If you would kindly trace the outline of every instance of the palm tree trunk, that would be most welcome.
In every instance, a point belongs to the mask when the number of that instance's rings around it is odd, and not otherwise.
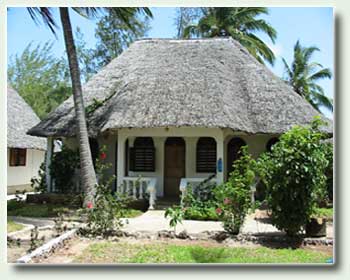
[[[94,193],[97,182],[90,149],[85,113],[80,76],[80,72],[77,58],[76,49],[74,42],[68,8],[66,7],[59,8],[61,21],[63,29],[64,37],[68,59],[71,77],[73,94],[77,128],[77,134],[79,141],[80,162],[81,174],[81,181],[85,196],[84,201],[84,205],[86,206],[88,202],[93,202]]]

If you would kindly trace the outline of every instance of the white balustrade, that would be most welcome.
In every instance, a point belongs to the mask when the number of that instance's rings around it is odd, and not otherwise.
[[[132,196],[135,199],[140,198],[138,199],[143,199],[145,193],[149,193],[149,209],[154,209],[156,198],[156,187],[157,179],[152,177],[123,177],[122,181],[122,185],[117,187],[118,192],[125,193]]]

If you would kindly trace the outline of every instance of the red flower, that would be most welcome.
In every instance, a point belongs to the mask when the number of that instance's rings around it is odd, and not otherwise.
[[[93,208],[93,203],[92,202],[88,202],[87,205],[88,210],[89,209]]]
[[[225,205],[227,205],[231,203],[231,200],[229,198],[225,198],[223,202],[224,202]]]
[[[106,153],[102,152],[100,155],[101,160],[107,159],[105,158],[107,157]]]
[[[216,212],[218,215],[222,214],[222,209],[221,208],[217,208],[216,211]]]

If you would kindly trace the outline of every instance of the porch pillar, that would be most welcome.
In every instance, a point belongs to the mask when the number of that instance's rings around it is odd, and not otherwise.
[[[216,141],[217,153],[217,183],[220,184],[224,182],[224,140],[222,135],[215,137]]]
[[[53,141],[54,141],[52,137],[48,137],[47,140],[47,146],[45,164],[46,182],[47,188],[47,192],[51,192],[52,190],[52,181],[50,171],[50,167],[52,159],[53,147]]]
[[[125,135],[121,135],[118,131],[118,145],[117,150],[118,148],[117,155],[117,185],[116,187],[118,191],[120,189],[118,188],[122,185],[123,181],[125,166],[125,142],[127,138]]]

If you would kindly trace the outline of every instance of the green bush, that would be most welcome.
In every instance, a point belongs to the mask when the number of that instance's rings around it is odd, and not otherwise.
[[[325,156],[328,162],[327,167],[325,173],[327,180],[326,178],[327,197],[329,201],[333,201],[333,144],[328,142],[325,142],[324,145]]]
[[[78,150],[75,151],[70,149],[65,146],[63,146],[61,151],[53,154],[52,161],[50,166],[50,170],[51,176],[54,181],[55,185],[55,190],[60,193],[72,193],[76,192],[75,179],[75,173],[77,168],[79,168],[79,154]]]
[[[213,190],[217,185],[210,183],[211,176],[201,183],[194,189],[190,184],[186,189],[185,195],[181,198],[182,204],[182,210],[184,215],[184,219],[197,220],[218,220],[218,216],[215,211],[216,207],[216,203]]]
[[[46,176],[45,167],[45,160],[40,166],[38,173],[38,177],[35,177],[31,178],[31,187],[35,190],[33,191],[43,193],[47,192]]]
[[[243,224],[246,215],[252,206],[251,201],[251,187],[255,180],[255,162],[247,152],[247,146],[241,147],[241,157],[233,163],[233,169],[227,182],[217,187],[214,191],[218,204],[217,213],[222,221],[226,231],[232,234],[237,234]]]
[[[313,121],[311,125],[306,127],[296,126],[280,137],[280,141],[274,145],[271,152],[263,154],[260,158],[258,162],[261,177],[267,188],[267,200],[269,208],[272,210],[272,222],[278,229],[283,230],[289,235],[296,235],[306,224],[314,212],[316,207],[324,200],[326,192],[325,184],[326,182],[325,170],[328,164],[325,154],[325,146],[321,141],[327,136],[320,131],[320,126],[324,124],[318,118]]]
[[[100,155],[100,159],[96,159],[96,171],[99,179],[95,190],[94,201],[88,202],[85,209],[82,212],[86,214],[87,220],[86,228],[89,233],[95,235],[107,235],[116,230],[119,230],[123,225],[121,218],[126,216],[128,213],[126,206],[130,201],[129,197],[117,193],[113,194],[110,187],[115,179],[115,176],[110,176],[107,180],[103,174],[106,169],[110,168],[110,164],[103,163],[106,157],[105,151],[105,147],[102,147]]]

